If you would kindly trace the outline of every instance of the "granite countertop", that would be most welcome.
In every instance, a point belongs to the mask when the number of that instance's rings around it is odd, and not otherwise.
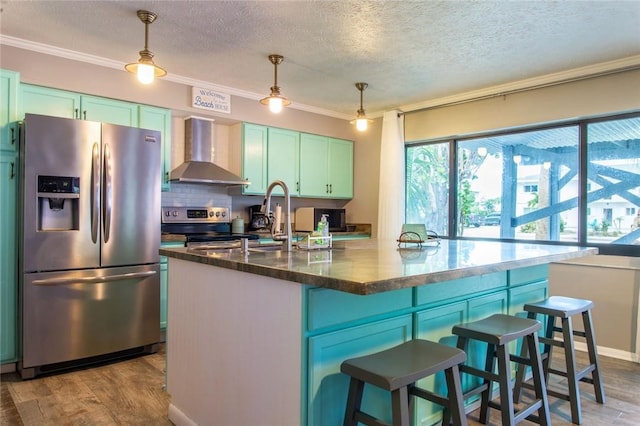
[[[161,255],[264,276],[364,295],[495,272],[565,260],[599,253],[597,248],[520,243],[496,242],[465,240],[442,240],[439,245],[429,245],[420,249],[416,247],[399,248],[396,241],[368,240],[335,241],[331,250],[307,250],[295,249],[291,252],[273,251],[241,253],[239,249],[223,251],[195,251],[185,248],[160,248]]]

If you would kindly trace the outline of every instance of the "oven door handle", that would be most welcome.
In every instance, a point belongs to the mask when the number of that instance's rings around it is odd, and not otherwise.
[[[146,271],[144,272],[140,272],[120,274],[98,277],[65,277],[46,279],[41,279],[32,281],[32,285],[47,286],[63,285],[74,284],[93,284],[141,278],[145,278],[156,274],[158,271]]]

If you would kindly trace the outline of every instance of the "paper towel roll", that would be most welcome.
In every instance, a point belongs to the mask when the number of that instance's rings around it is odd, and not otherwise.
[[[275,214],[274,218],[275,222],[275,233],[280,233],[281,225],[281,221],[282,209],[280,205],[281,204],[276,204],[275,210]]]

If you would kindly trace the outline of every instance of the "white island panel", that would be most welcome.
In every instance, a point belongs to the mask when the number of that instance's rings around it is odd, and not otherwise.
[[[172,398],[168,416],[175,425],[300,425],[300,417],[302,324],[301,311],[303,286],[295,283],[172,258],[169,270],[167,349],[168,364],[167,389]]]

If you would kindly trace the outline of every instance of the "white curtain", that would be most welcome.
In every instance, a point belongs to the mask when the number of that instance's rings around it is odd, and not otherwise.
[[[385,112],[383,118],[380,163],[380,171],[377,238],[382,239],[390,239],[395,240],[399,237],[404,220],[405,194],[404,125],[404,115],[396,110]]]

